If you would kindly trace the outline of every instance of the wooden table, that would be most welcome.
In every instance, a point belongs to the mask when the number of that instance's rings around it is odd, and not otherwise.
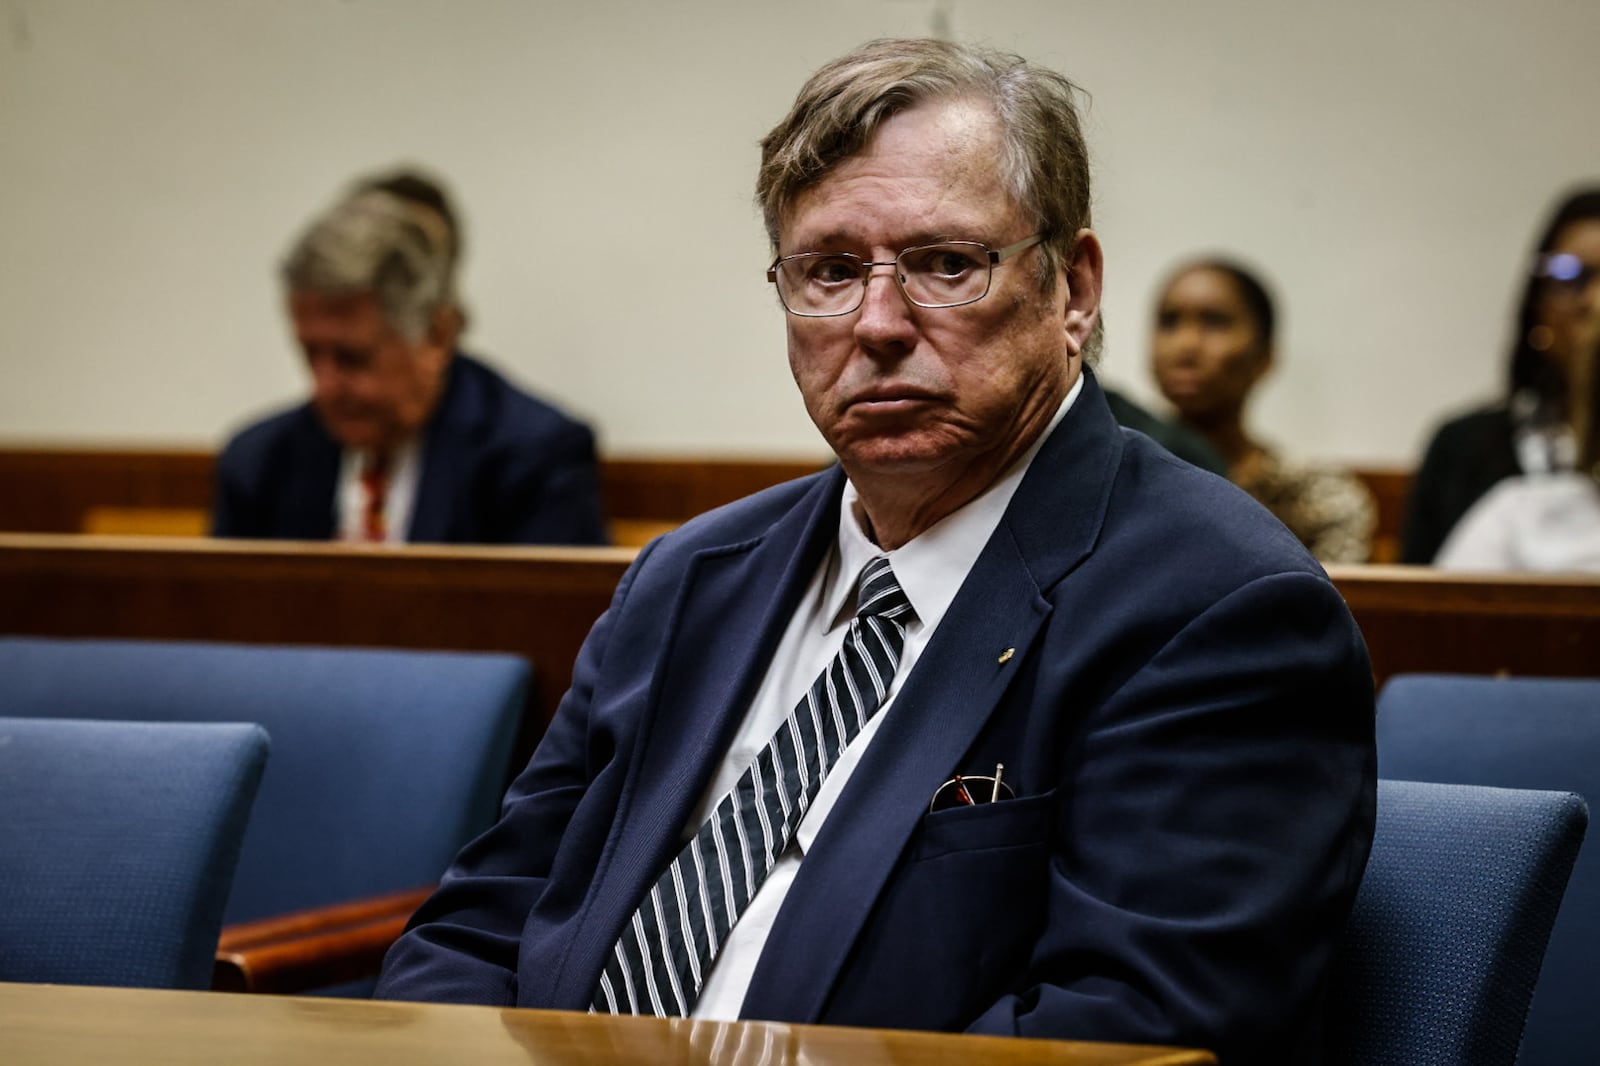
[[[248,1064],[419,1066],[426,1064],[561,1066],[584,1064],[718,1064],[722,1066],[1108,1066],[1183,1066],[1216,1062],[1210,1053],[1163,1048],[761,1023],[726,1023],[603,1017],[563,1012],[248,995],[0,983],[0,1061],[9,1066]]]

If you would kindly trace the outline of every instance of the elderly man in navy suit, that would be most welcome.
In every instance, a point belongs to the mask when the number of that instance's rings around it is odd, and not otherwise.
[[[247,427],[229,442],[219,459],[212,531],[218,536],[320,540],[474,543],[601,543],[604,539],[593,434],[588,427],[520,390],[491,368],[455,348],[464,319],[454,292],[460,238],[453,209],[440,186],[419,174],[403,172],[367,180],[313,222],[296,243],[283,267],[289,317],[312,378],[312,400]]]
[[[1315,1061],[1324,971],[1365,865],[1374,818],[1373,690],[1365,646],[1336,590],[1291,534],[1242,493],[1116,425],[1086,360],[1097,335],[1103,251],[1089,224],[1089,171],[1070,81],[1018,58],[929,40],[873,42],[819,70],[765,141],[758,190],[776,255],[769,271],[786,319],[790,369],[839,466],[701,517],[643,550],[579,655],[573,685],[491,831],[467,847],[388,957],[378,993],[389,997],[714,1018],[740,1018],[1206,1046],[1231,1064]]]

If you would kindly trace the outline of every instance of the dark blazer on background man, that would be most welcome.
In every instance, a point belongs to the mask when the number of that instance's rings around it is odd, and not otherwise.
[[[453,355],[439,404],[423,431],[420,473],[407,540],[412,542],[594,544],[605,543],[594,440],[591,430],[544,402],[522,392],[495,371],[467,355]],[[245,428],[227,444],[218,461],[213,533],[223,537],[328,540],[336,534],[336,493],[341,451],[308,402]]]
[[[1231,485],[1174,458],[1141,435],[1118,429],[1091,375],[1068,416],[1046,442],[801,865],[754,974],[742,1011],[744,1018],[1212,1046],[1230,1063],[1287,1062],[1314,1028],[1321,976],[1363,870],[1374,819],[1373,689],[1365,646],[1340,597],[1317,564],[1276,520]],[[836,535],[843,473],[836,467],[700,517],[643,550],[580,652],[571,688],[527,769],[509,790],[498,826],[467,848],[388,956],[379,996],[585,1010],[621,928],[693,828],[686,825],[750,703],[797,602]],[[991,775],[1000,762],[1017,799],[928,813],[931,796],[953,774]]]

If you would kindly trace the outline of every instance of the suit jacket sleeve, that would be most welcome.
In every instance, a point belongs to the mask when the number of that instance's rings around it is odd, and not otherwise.
[[[1030,1036],[1180,1044],[1213,1048],[1225,1063],[1294,1062],[1318,996],[1323,975],[1365,864],[1375,809],[1372,685],[1366,650],[1335,589],[1319,574],[1285,573],[1255,579],[1201,612],[1128,677],[1110,699],[1088,711],[1079,752],[1061,784],[1044,922],[1020,981],[970,1025],[972,1031]]]
[[[575,661],[573,682],[529,764],[507,792],[498,824],[462,850],[437,891],[411,918],[407,931],[387,953],[375,998],[515,1006],[520,938],[526,919],[545,888],[550,870],[574,810],[588,789],[591,777],[586,750],[590,704],[605,656],[611,627],[650,548],[645,548],[621,581],[608,610],[596,623]]]
[[[548,441],[533,454],[521,455],[510,472],[510,481],[499,503],[503,510],[498,519],[504,523],[503,536],[496,538],[506,543],[543,544],[606,544],[595,444],[592,432],[580,423],[563,421]]]

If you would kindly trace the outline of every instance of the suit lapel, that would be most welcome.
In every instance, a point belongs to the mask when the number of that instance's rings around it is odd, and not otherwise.
[[[1043,596],[1093,549],[1107,510],[1113,474],[1121,456],[1121,435],[1091,374],[1071,412],[1042,447],[1002,519],[902,689],[801,866],[767,942],[742,1008],[742,1017],[817,1022],[848,954],[938,786],[950,776],[980,733],[1053,609]]]

